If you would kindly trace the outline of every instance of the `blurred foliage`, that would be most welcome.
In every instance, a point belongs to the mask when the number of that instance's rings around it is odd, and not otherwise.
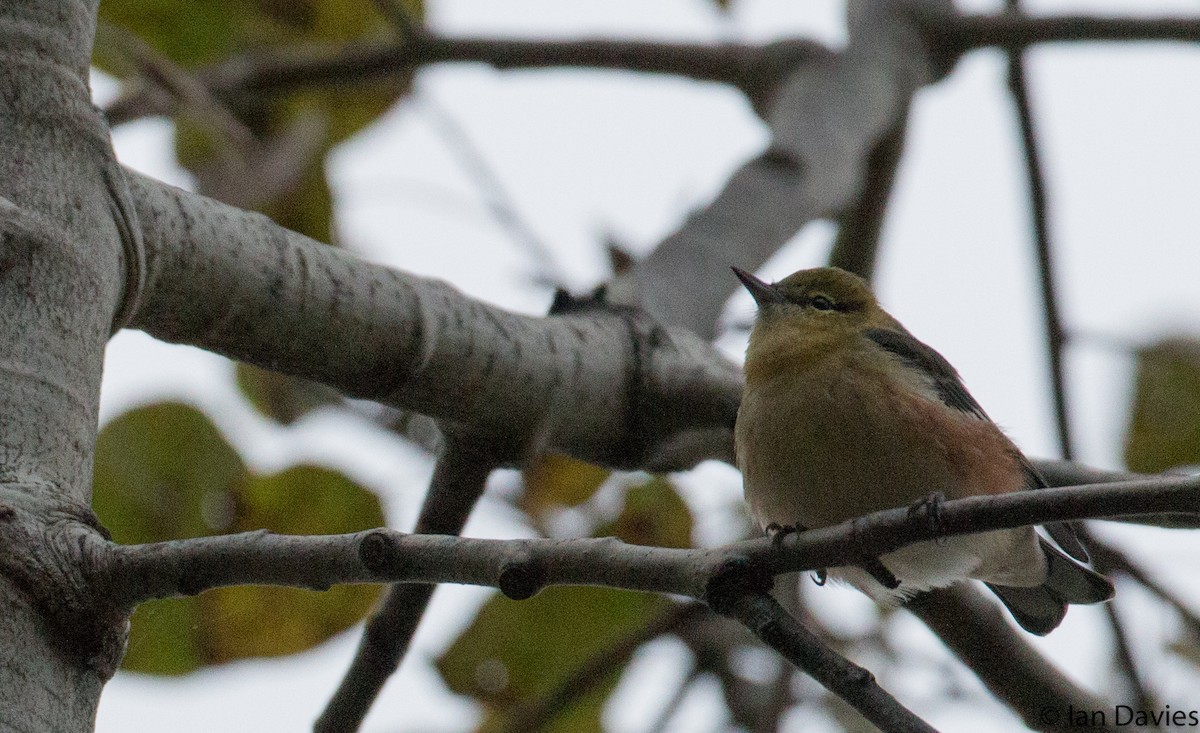
[[[1164,340],[1140,350],[1137,355],[1137,369],[1131,418],[1126,440],[1124,459],[1129,469],[1138,472],[1154,473],[1181,466],[1200,464],[1200,341],[1184,338]]]
[[[393,76],[355,84],[242,95],[234,99],[219,100],[262,146],[261,154],[240,148],[213,116],[195,108],[195,100],[178,100],[176,151],[181,164],[195,174],[203,192],[239,206],[256,208],[289,228],[326,243],[334,240],[333,207],[323,163],[330,148],[370,124],[407,92],[412,77]],[[316,52],[361,41],[384,38],[393,33],[372,2],[364,0],[105,0],[100,7],[100,20],[140,37],[171,63],[188,70],[215,64],[233,55],[245,55],[275,48],[311,47]],[[94,60],[98,67],[126,81],[135,81],[137,65],[125,58],[126,52],[111,34],[99,34]],[[319,137],[309,130],[302,145],[292,141],[301,120],[319,120]],[[416,22],[424,10],[419,2],[403,3]]]
[[[540,518],[553,509],[578,506],[590,500],[611,474],[610,470],[560,454],[543,454],[532,461],[524,469],[522,474],[524,489],[518,501],[518,506],[533,518]]]
[[[652,477],[648,481],[628,489],[625,496],[625,505],[619,517],[611,523],[603,526],[596,532],[596,536],[615,536],[628,543],[640,545],[679,548],[692,547],[693,518],[690,511],[671,483],[664,477]]]
[[[592,588],[551,587],[530,600],[517,602],[498,595],[492,597],[438,662],[438,668],[450,690],[479,700],[486,712],[480,731],[506,730],[513,722],[512,716],[559,687],[589,661],[657,619],[670,602],[653,595]],[[672,547],[691,547],[693,519],[689,509],[667,477],[652,477],[624,488],[624,503],[619,515],[594,527],[593,536],[616,536],[628,543]],[[611,471],[564,456],[547,455],[537,458],[524,470],[525,488],[517,502],[536,526],[545,526],[555,512],[585,506],[611,477]],[[600,715],[619,678],[621,669],[617,668],[557,714],[543,731],[601,731]]]
[[[286,534],[326,534],[352,532],[385,524],[378,497],[339,474],[316,466],[297,466],[267,477],[251,472],[205,416],[191,406],[163,403],[133,410],[107,424],[97,439],[93,507],[116,541],[127,545],[265,529]],[[240,587],[212,590],[197,597],[157,601],[141,605],[133,616],[130,644],[124,662],[125,669],[158,674],[183,674],[203,666],[246,657],[290,654],[312,647],[356,623],[370,608],[379,590],[372,586],[340,586],[325,593],[273,587]]]
[[[473,697],[483,704],[487,713],[479,731],[503,730],[509,713],[520,703],[527,703],[551,692],[588,660],[649,623],[667,607],[666,599],[649,594],[582,587],[553,587],[526,601],[512,601],[500,595],[493,596],[481,609],[470,626],[437,661],[439,671],[452,692]],[[617,670],[582,697],[576,698],[542,730],[558,733],[601,731],[600,718],[604,702],[618,681]]]
[[[235,368],[236,381],[240,390],[260,413],[284,425],[289,425],[317,408],[342,404],[341,396],[336,390],[316,382],[292,377],[244,363],[238,363]]]

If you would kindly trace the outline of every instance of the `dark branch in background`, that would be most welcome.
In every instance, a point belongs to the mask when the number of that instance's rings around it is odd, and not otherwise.
[[[902,154],[906,125],[906,117],[901,119],[897,127],[880,140],[871,152],[866,168],[863,188],[854,207],[840,218],[839,228],[829,259],[829,264],[856,273],[868,281],[872,280],[878,254],[879,240],[888,202]]]
[[[527,598],[549,585],[592,585],[706,598],[713,580],[750,567],[770,575],[854,564],[866,554],[878,556],[912,543],[950,536],[1052,522],[1145,512],[1200,513],[1200,478],[1163,478],[1158,480],[1058,488],[945,501],[935,528],[922,513],[900,508],[878,512],[841,524],[794,534],[779,541],[763,538],[712,549],[688,550],[629,545],[612,538],[564,540],[491,540],[432,535],[409,535],[382,529],[346,535],[290,536],[256,532],[131,546],[105,545],[106,556],[98,559],[94,574],[114,603],[126,608],[156,598],[192,595],[214,588],[248,583],[320,588],[346,582],[459,583],[496,587],[513,599]]]
[[[1066,332],[1063,326],[1057,301],[1051,250],[1045,177],[1036,138],[1022,51],[1015,49],[1009,51],[1008,85],[1015,103],[1024,157],[1034,233],[1049,364],[1056,426],[1060,453],[1065,460],[1073,460],[1073,455],[1063,361],[1063,354],[1066,344]],[[1009,11],[1016,17],[1019,0],[1005,0]]]
[[[396,33],[398,42],[402,45],[408,45],[418,42],[425,34],[424,28],[413,18],[404,4],[404,0],[374,0],[374,4]]]
[[[1088,41],[1200,41],[1200,18],[1109,18],[1082,16],[1032,17],[1014,13],[995,15],[968,15],[959,19],[956,26],[945,31],[946,36],[963,50],[992,46],[1017,49],[1038,43]]]
[[[678,635],[693,654],[696,674],[710,675],[720,684],[722,696],[734,728],[749,733],[776,733],[780,728],[782,717],[796,702],[791,683],[796,671],[791,665],[781,664],[772,680],[748,679],[735,668],[736,654],[755,640],[752,634],[746,629],[726,623],[720,617],[710,616],[702,622],[691,624]],[[800,620],[810,627],[820,625],[807,619]],[[799,585],[784,581],[782,590]]]
[[[299,88],[361,82],[408,73],[413,66],[442,62],[480,62],[502,69],[564,67],[601,68],[647,73],[673,74],[701,80],[732,84],[746,92],[756,104],[769,97],[781,77],[797,65],[829,58],[831,51],[813,42],[789,39],[766,45],[724,44],[687,44],[618,40],[553,41],[445,37],[416,33],[417,42],[370,47],[355,46],[332,54],[314,55],[310,48],[239,56],[197,71],[197,75],[215,95],[279,93]],[[928,28],[952,54],[987,46],[1019,48],[1042,42],[1093,41],[1200,41],[1200,19],[1156,18],[1099,18],[1079,16],[1028,18],[1017,14],[951,17]],[[142,116],[167,113],[148,90],[135,90],[115,102],[106,111],[113,126]]]
[[[353,661],[337,690],[314,725],[316,733],[349,733],[358,729],[383,686],[402,662],[436,585],[410,583],[393,585],[389,588],[383,601],[367,621]],[[459,438],[448,438],[444,452],[438,461],[414,531],[423,534],[459,534],[482,493],[495,461],[469,448],[470,442]]]
[[[555,540],[485,540],[429,535],[406,535],[386,530],[327,536],[282,536],[261,532],[132,546],[103,545],[105,552],[96,560],[95,581],[117,607],[130,607],[147,599],[199,593],[206,589],[237,584],[279,584],[312,588],[347,582],[457,582],[497,587],[512,599],[525,599],[551,584],[604,586],[683,595],[713,603],[723,612],[749,623],[757,635],[782,647],[792,661],[813,652],[797,635],[795,620],[779,618],[756,597],[775,574],[849,564],[865,555],[885,554],[909,543],[945,536],[1041,523],[1136,512],[1200,512],[1200,479],[1165,479],[1149,482],[1129,482],[954,500],[944,503],[939,528],[931,527],[927,517],[903,508],[880,512],[832,527],[791,535],[781,543],[765,538],[709,550],[683,550],[627,545],[615,539]],[[335,698],[337,716],[323,716],[317,730],[352,730],[365,712],[354,707],[369,702],[398,659],[395,629],[384,629],[377,636],[365,635],[361,652],[342,689],[362,666],[367,670],[354,678],[363,688]],[[930,625],[964,658],[979,660],[977,645],[989,627],[993,640],[1005,626],[996,617],[984,622],[977,610],[953,612],[953,605],[917,602],[915,608]],[[1039,701],[1050,699],[1057,705],[1087,702],[1065,680],[1048,678],[1039,686],[1023,678],[1018,690],[996,691],[1009,704],[1027,703],[1036,688]],[[484,481],[486,463],[471,455],[462,463],[439,465],[439,485]],[[843,667],[815,670],[819,680],[829,677],[842,697],[863,684]],[[1010,661],[1001,654],[994,665],[971,666],[986,681],[1005,669],[1004,680],[1011,682]],[[446,503],[439,503],[441,513],[422,517],[427,524],[445,523]],[[470,513],[460,489],[450,499],[459,501],[456,517]],[[869,717],[891,708],[883,706],[861,711]],[[936,619],[950,610],[954,626]],[[961,634],[970,623],[982,623],[982,628]],[[1031,667],[1046,663],[1031,659],[1023,662]],[[1078,709],[1099,709],[1082,703]]]
[[[149,44],[126,29],[101,21],[97,25],[97,36],[113,46],[129,58],[141,76],[170,97],[174,105],[185,107],[219,133],[224,146],[218,147],[217,154],[229,154],[231,147],[241,159],[253,158],[259,151],[259,141],[238,117],[213,95],[209,87],[187,70],[180,67]]]
[[[625,666],[640,647],[650,641],[690,623],[706,610],[701,603],[676,604],[657,618],[586,661],[551,691],[539,699],[522,704],[508,714],[506,723],[502,730],[508,733],[533,733],[543,728],[572,703],[584,696],[609,677]]]
[[[1103,608],[1113,635],[1114,653],[1117,668],[1126,681],[1130,689],[1130,700],[1138,710],[1159,710],[1161,706],[1150,691],[1140,671],[1124,624],[1118,614],[1116,603],[1105,603]]]
[[[766,644],[852,706],[884,733],[936,733],[934,729],[898,702],[878,685],[870,672],[854,664],[832,650],[810,631],[787,613],[768,592],[734,591],[730,597],[719,599],[715,606],[716,610],[741,622]]]
[[[315,54],[309,49],[236,57],[197,71],[197,75],[219,97],[286,93],[297,89],[367,82],[409,73],[413,67],[442,62],[484,63],[499,69],[530,69],[560,67],[602,68],[647,73],[660,73],[735,85],[755,101],[767,98],[782,76],[797,64],[827,58],[831,52],[819,44],[804,40],[787,40],[765,45],[720,44],[715,45],[622,40],[598,40],[560,41],[445,37],[419,33],[411,42],[381,46],[354,46],[332,54]],[[113,126],[147,115],[165,113],[144,90],[135,90],[115,101],[105,112]]]
[[[1104,574],[1120,573],[1137,582],[1176,611],[1184,625],[1195,638],[1200,639],[1200,617],[1195,610],[1148,573],[1138,564],[1117,548],[1089,533],[1085,538],[1096,568]]]
[[[1017,632],[1013,630],[999,606],[984,597],[980,591],[966,584],[918,595],[904,606],[919,617],[974,673],[995,696],[1020,716],[1032,730],[1061,732],[1070,710],[1102,710],[1111,706],[1074,684],[1045,659]]]
[[[672,720],[679,710],[695,682],[700,678],[701,672],[700,668],[693,663],[687,674],[663,708],[656,720],[646,729],[647,733],[664,733]]]
[[[1046,349],[1051,381],[1056,430],[1060,454],[1067,462],[1074,459],[1064,360],[1067,338],[1058,303],[1050,238],[1048,195],[1044,167],[1039,150],[1031,102],[1023,49],[1009,47],[1008,52],[1008,86],[1015,105],[1024,157],[1035,244],[1046,341]],[[1132,698],[1140,710],[1157,709],[1131,650],[1127,633],[1116,608],[1118,601],[1114,600],[1104,606],[1105,615],[1113,637],[1116,666],[1132,691]],[[1007,17],[1020,17],[1019,0],[1006,0]]]

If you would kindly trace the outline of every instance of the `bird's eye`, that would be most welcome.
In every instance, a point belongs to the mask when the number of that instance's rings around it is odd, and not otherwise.
[[[825,311],[834,310],[836,306],[832,300],[825,296],[821,295],[815,295],[810,300],[810,305],[817,310]]]

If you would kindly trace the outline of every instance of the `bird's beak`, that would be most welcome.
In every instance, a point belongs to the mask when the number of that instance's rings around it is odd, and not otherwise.
[[[753,297],[756,303],[761,307],[769,304],[783,302],[780,294],[774,286],[739,268],[731,267],[734,273]]]

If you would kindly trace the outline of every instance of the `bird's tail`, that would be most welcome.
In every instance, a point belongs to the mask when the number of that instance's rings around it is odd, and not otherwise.
[[[990,588],[1008,608],[1020,626],[1029,632],[1038,635],[1045,635],[1058,626],[1065,614],[1067,604],[1091,604],[1106,601],[1113,597],[1114,587],[1108,579],[1075,561],[1054,545],[1042,538],[1041,546],[1048,562],[1048,577],[1042,585],[1035,587],[1019,587],[988,584]]]

